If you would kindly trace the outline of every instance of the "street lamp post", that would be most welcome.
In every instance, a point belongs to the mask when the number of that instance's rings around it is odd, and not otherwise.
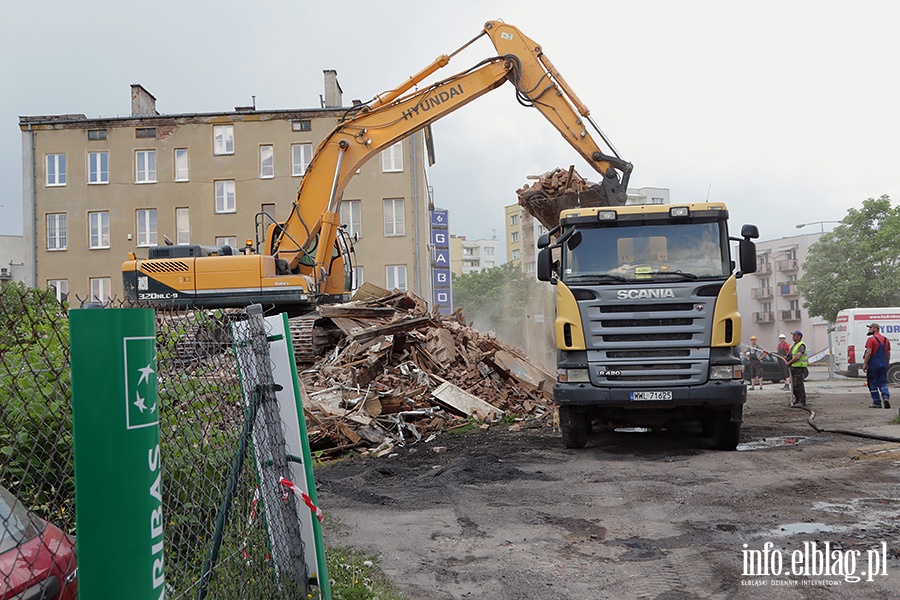
[[[834,224],[841,223],[841,221],[832,221],[828,220],[826,221],[818,221],[814,222],[797,224],[796,228],[800,229],[807,226],[811,225],[820,224],[820,232],[824,234],[824,224]]]

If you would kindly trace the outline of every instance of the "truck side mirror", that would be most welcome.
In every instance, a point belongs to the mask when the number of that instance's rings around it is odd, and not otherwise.
[[[543,248],[538,253],[536,261],[536,271],[537,279],[540,281],[550,282],[555,284],[555,278],[553,277],[552,258],[552,252],[550,248]]]
[[[538,250],[539,249],[547,248],[550,244],[550,234],[543,234],[539,236],[536,246],[537,245]]]
[[[757,269],[757,265],[756,244],[748,239],[744,239],[739,242],[739,255],[741,274],[748,274],[755,273]]]

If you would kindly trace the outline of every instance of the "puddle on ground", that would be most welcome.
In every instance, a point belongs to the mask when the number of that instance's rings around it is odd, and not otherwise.
[[[767,532],[770,536],[783,537],[801,534],[824,533],[835,531],[835,527],[821,523],[794,523],[790,524],[783,524]]]
[[[739,444],[736,449],[738,451],[745,451],[765,449],[788,446],[794,446],[808,441],[810,438],[806,436],[781,436],[761,439]]]

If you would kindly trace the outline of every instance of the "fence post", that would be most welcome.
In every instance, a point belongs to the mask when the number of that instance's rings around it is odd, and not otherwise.
[[[165,596],[161,470],[157,384],[155,314],[151,309],[86,309],[69,310],[75,479],[79,596],[87,600],[107,598],[128,598],[134,600],[157,600]]]

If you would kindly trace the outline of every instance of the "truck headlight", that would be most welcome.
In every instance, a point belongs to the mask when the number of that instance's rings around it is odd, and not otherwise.
[[[709,373],[709,379],[714,380],[724,380],[741,379],[743,376],[743,370],[741,365],[711,365]]]
[[[589,369],[558,369],[558,381],[562,383],[590,383]]]

